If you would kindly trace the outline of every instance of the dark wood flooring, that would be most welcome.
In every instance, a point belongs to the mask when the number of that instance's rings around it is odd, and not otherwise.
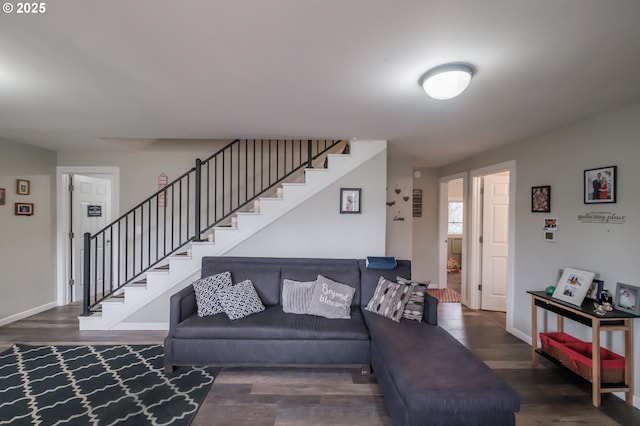
[[[392,425],[374,375],[361,376],[358,370],[313,369],[225,368],[219,374],[193,424],[198,426],[211,425]],[[470,310],[457,303],[441,303],[439,310],[440,325],[470,349],[517,390],[522,400],[521,410],[516,416],[516,425],[640,425],[640,410],[625,405],[623,401],[612,395],[604,396],[602,407],[596,408],[591,405],[590,387],[579,378],[542,358],[537,368],[532,367],[530,359],[530,346],[505,332],[505,314]],[[0,328],[0,351],[6,350],[14,343],[63,345],[68,344],[161,343],[166,335],[165,331],[79,331],[77,324],[78,306],[65,306],[56,308]]]

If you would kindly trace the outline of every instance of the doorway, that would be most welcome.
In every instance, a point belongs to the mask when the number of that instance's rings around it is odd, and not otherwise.
[[[118,213],[119,169],[110,167],[57,167],[57,220],[58,224],[57,249],[57,305],[64,305],[81,300],[83,295],[82,285],[83,251],[83,236],[85,232],[94,233],[111,222],[112,216]]]
[[[465,271],[466,257],[466,215],[467,174],[463,173],[440,178],[439,232],[438,288],[450,288],[461,294],[461,303],[468,305],[466,284],[467,280]]]

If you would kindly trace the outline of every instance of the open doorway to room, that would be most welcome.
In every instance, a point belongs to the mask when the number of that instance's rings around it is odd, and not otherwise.
[[[57,176],[57,227],[58,231],[57,242],[57,305],[64,305],[82,300],[83,294],[82,282],[83,258],[83,236],[85,232],[94,233],[112,221],[112,215],[117,215],[118,209],[119,169],[110,167],[58,167]]]
[[[440,179],[439,231],[439,288],[449,288],[460,294],[462,303],[466,304],[466,278],[465,267],[466,261],[465,257],[466,237],[466,209],[467,175],[464,173],[445,177]]]

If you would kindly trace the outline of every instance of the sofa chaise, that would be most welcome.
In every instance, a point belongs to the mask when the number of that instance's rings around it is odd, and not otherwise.
[[[304,366],[359,367],[365,374],[373,368],[389,411],[396,425],[514,425],[520,402],[518,394],[470,351],[437,325],[437,300],[427,294],[425,298],[423,321],[403,320],[396,322],[364,309],[376,290],[380,276],[395,281],[397,276],[411,278],[410,262],[399,260],[395,269],[378,270],[368,269],[364,260],[345,259],[216,257],[204,257],[202,263],[202,278],[230,271],[235,283],[250,279],[265,307],[264,311],[233,321],[223,314],[198,317],[194,287],[190,285],[172,296],[170,303],[170,329],[164,345],[166,371],[178,365],[249,366]],[[281,305],[282,280],[313,281],[319,274],[356,289],[351,303],[350,318],[330,319],[318,316],[285,313]]]

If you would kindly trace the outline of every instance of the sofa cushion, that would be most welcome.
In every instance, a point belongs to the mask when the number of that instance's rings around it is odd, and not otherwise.
[[[401,318],[412,291],[412,286],[402,284],[388,280],[381,276],[373,296],[365,308],[366,310],[390,319],[398,323]]]
[[[222,306],[216,297],[216,293],[222,289],[232,285],[231,274],[229,271],[202,278],[196,281],[192,284],[195,292],[198,317],[199,317],[217,314],[223,312]]]
[[[318,275],[314,293],[307,314],[320,316],[332,319],[350,319],[350,307],[355,292],[355,288],[332,280],[321,275]]]
[[[316,281],[310,281],[304,282],[284,279],[283,284],[281,302],[284,313],[303,314],[307,314],[314,292],[316,284]]]
[[[429,281],[425,282],[415,282],[398,276],[396,279],[399,283],[413,286],[411,294],[402,314],[402,318],[407,319],[414,320],[421,322],[423,318],[425,301],[425,296]]]
[[[519,410],[520,401],[517,392],[468,349],[440,327],[422,324],[412,321],[394,323],[372,313],[364,312],[365,320],[370,331],[372,342],[372,359],[374,370],[384,368],[392,379],[395,391],[399,393],[407,410],[418,418],[428,418],[438,412],[459,413],[490,412],[514,412]]]
[[[250,339],[276,339],[285,340],[308,339],[333,340],[369,340],[369,333],[360,310],[355,308],[351,315],[351,319],[328,319],[323,317],[308,315],[298,315],[283,313],[281,306],[267,306],[264,311],[255,314],[232,322],[224,315],[216,315],[205,317],[192,316],[179,323],[172,331],[173,337],[179,339],[215,339],[219,340]]]
[[[265,308],[260,299],[255,289],[251,280],[245,280],[235,285],[223,288],[217,292],[215,296],[226,315],[231,320],[235,320],[246,317],[252,314],[263,311]]]

